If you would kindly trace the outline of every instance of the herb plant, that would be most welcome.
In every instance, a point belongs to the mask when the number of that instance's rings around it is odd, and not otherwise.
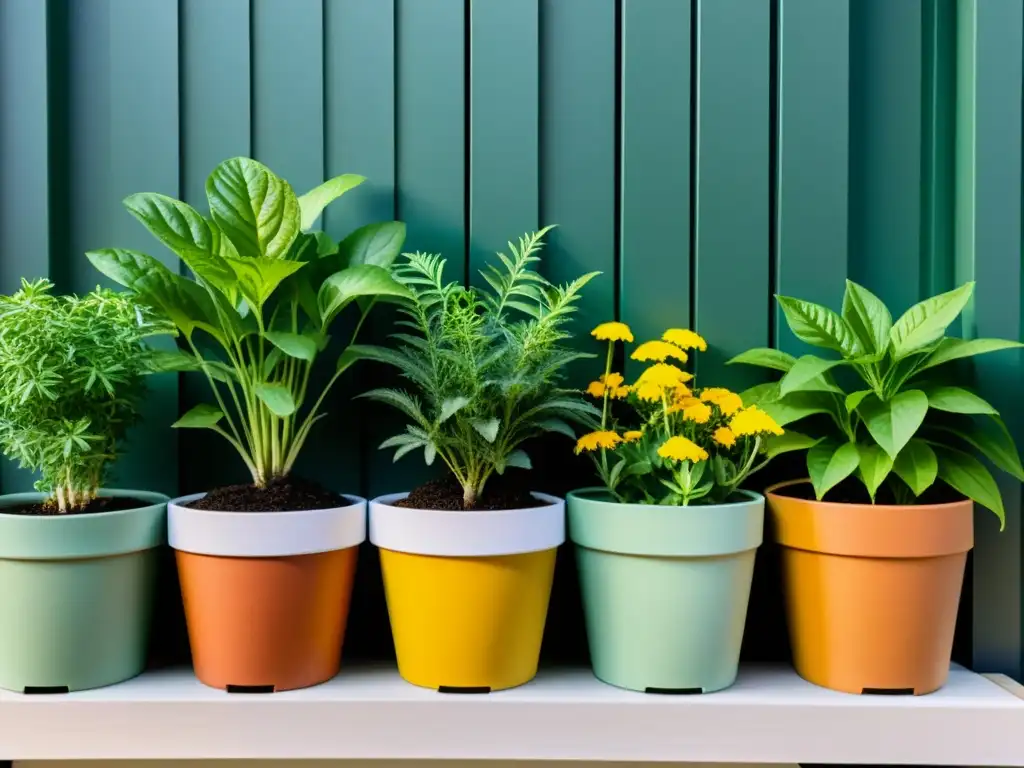
[[[707,342],[689,329],[668,329],[660,339],[642,343],[630,354],[633,360],[650,363],[632,385],[625,385],[623,375],[612,371],[615,343],[634,341],[630,328],[621,322],[606,322],[595,328],[591,335],[608,343],[605,372],[587,388],[587,393],[602,403],[601,428],[578,439],[576,453],[589,452],[606,491],[619,502],[668,505],[727,502],[747,476],[763,468],[774,455],[800,447],[800,441],[790,438],[767,413],[754,406],[745,407],[740,396],[721,387],[693,389],[693,374],[678,367],[688,362],[690,350],[706,351]],[[625,425],[614,418],[615,400],[627,405],[631,414]]]
[[[820,305],[784,296],[777,297],[792,332],[804,342],[835,353],[828,358],[810,354],[797,358],[774,349],[753,349],[729,361],[777,369],[785,374],[779,382],[760,385],[750,392],[781,425],[817,415],[812,446],[807,453],[807,466],[816,496],[821,501],[835,485],[853,475],[864,485],[873,503],[882,487],[900,504],[912,503],[940,479],[960,493],[993,511],[1005,524],[1002,496],[989,470],[975,457],[977,452],[1019,480],[1024,480],[1024,471],[1014,442],[995,408],[971,390],[954,361],[984,353],[1021,347],[1019,342],[996,339],[965,339],[945,337],[945,332],[971,299],[973,282],[913,305],[895,323],[883,302],[864,287],[847,280],[841,315]],[[841,387],[838,375],[845,370],[855,374],[856,388]]]
[[[32,282],[22,280],[22,288],[11,296],[0,296],[0,447],[5,455],[18,461],[21,466],[38,472],[37,490],[50,494],[45,505],[54,506],[62,513],[83,509],[95,498],[110,463],[116,458],[118,443],[137,420],[140,402],[145,392],[143,376],[152,370],[152,352],[142,343],[145,336],[169,332],[142,313],[126,295],[99,289],[83,297],[52,295],[52,283],[43,279]]]
[[[409,291],[388,272],[404,241],[405,226],[397,221],[371,224],[354,231],[339,244],[320,231],[309,231],[325,206],[366,179],[353,175],[339,175],[298,198],[289,184],[257,161],[236,157],[217,166],[205,184],[210,216],[205,216],[184,202],[154,193],[135,194],[123,201],[129,212],[187,265],[192,276],[181,276],[150,256],[126,249],[105,249],[86,254],[102,273],[133,291],[139,301],[170,319],[179,331],[183,349],[162,359],[165,370],[202,370],[217,404],[197,404],[172,426],[183,428],[209,428],[224,437],[241,455],[257,488],[289,475],[313,424],[324,416],[320,409],[329,390],[357,356],[342,352],[333,375],[319,393],[309,391],[310,374],[318,355],[326,349],[332,325],[347,307],[355,310],[354,341],[375,302],[410,297]]]
[[[574,392],[558,386],[568,363],[593,356],[562,345],[570,335],[565,328],[583,288],[597,273],[589,273],[564,286],[553,285],[534,270],[548,227],[508,244],[510,255],[498,254],[499,265],[491,264],[481,273],[490,290],[470,288],[443,279],[445,260],[439,255],[405,254],[405,261],[395,268],[395,277],[410,290],[411,300],[402,305],[399,325],[410,331],[393,334],[398,348],[358,347],[354,353],[395,366],[415,391],[376,389],[362,395],[395,407],[410,420],[405,431],[382,442],[381,449],[395,448],[394,460],[420,448],[429,466],[438,456],[462,487],[464,508],[472,510],[494,473],[503,474],[507,467],[531,468],[530,458],[520,446],[525,440],[548,431],[576,438],[570,423],[596,418],[597,410]]]

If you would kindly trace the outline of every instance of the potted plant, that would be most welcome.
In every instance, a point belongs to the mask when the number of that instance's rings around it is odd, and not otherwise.
[[[73,691],[115,684],[139,674],[144,669],[156,564],[156,550],[165,540],[166,496],[144,491],[101,488],[129,427],[138,420],[139,407],[145,393],[144,376],[153,370],[151,350],[143,343],[146,336],[170,331],[138,308],[125,295],[99,289],[85,296],[54,297],[48,280],[22,281],[21,290],[0,298],[0,447],[4,455],[38,474],[37,492],[0,495],[0,609],[10,622],[0,638],[0,687],[20,692]]]
[[[398,222],[371,224],[354,231],[338,245],[323,233],[309,231],[326,205],[365,179],[339,175],[298,198],[287,182],[253,159],[235,158],[218,165],[205,184],[211,216],[205,216],[183,202],[157,194],[135,194],[124,200],[129,211],[186,264],[193,276],[181,276],[145,253],[116,249],[90,252],[88,257],[104,274],[132,290],[139,301],[170,319],[180,332],[181,349],[164,357],[165,369],[202,371],[215,401],[194,406],[172,426],[210,429],[223,437],[238,453],[251,475],[251,484],[224,487],[174,500],[168,512],[169,540],[176,553],[195,670],[202,683],[230,690],[285,690],[313,685],[331,678],[338,670],[358,545],[365,539],[365,501],[295,477],[291,472],[330,389],[356,358],[349,350],[341,354],[328,381],[317,391],[310,385],[313,365],[327,346],[330,330],[345,309],[354,310],[353,341],[375,302],[410,296],[409,290],[392,278],[388,270],[404,239],[404,225]]]
[[[521,444],[547,431],[576,437],[568,422],[594,416],[597,409],[560,385],[565,365],[589,355],[563,347],[565,328],[583,287],[596,273],[588,274],[565,286],[553,286],[533,269],[547,228],[527,235],[483,272],[489,291],[443,282],[444,261],[439,255],[409,254],[394,273],[413,296],[401,309],[406,333],[394,334],[400,345],[396,349],[360,347],[357,354],[395,366],[414,391],[375,389],[362,396],[397,407],[408,421],[405,431],[382,442],[381,448],[395,448],[395,459],[420,450],[428,466],[440,459],[448,473],[409,492],[382,496],[370,502],[370,540],[380,548],[385,591],[401,676],[413,684],[438,690],[493,691],[524,684],[535,676],[553,577],[556,549],[564,540],[564,501],[530,490],[524,477],[505,475],[510,468],[529,470],[532,464]]]
[[[853,693],[929,693],[941,687],[947,678],[966,557],[973,544],[973,503],[992,509],[1003,526],[1004,510],[1000,492],[989,470],[975,457],[978,453],[1020,481],[1024,475],[1014,442],[995,409],[972,391],[960,368],[949,364],[978,354],[1022,346],[1009,340],[947,338],[944,333],[972,297],[973,282],[916,304],[894,322],[884,303],[863,287],[847,280],[841,314],[812,303],[784,296],[777,297],[791,330],[800,340],[833,353],[827,357],[808,354],[798,358],[770,349],[753,349],[732,360],[781,370],[781,381],[762,385],[750,393],[782,425],[805,419],[814,444],[806,454],[809,479],[777,485],[766,494],[782,549],[788,615],[795,666],[800,675],[818,685]]]
[[[756,552],[762,541],[764,496],[739,488],[746,478],[766,465],[774,455],[801,445],[756,406],[745,406],[739,395],[720,387],[694,388],[693,375],[682,368],[694,350],[706,351],[706,341],[690,329],[668,329],[660,339],[642,343],[633,350],[631,359],[649,364],[630,386],[612,368],[616,343],[634,341],[630,328],[621,322],[601,323],[591,334],[608,344],[604,373],[586,391],[601,402],[601,419],[597,430],[580,438],[575,451],[591,454],[602,487],[573,491],[568,497],[569,533],[576,551],[593,671],[600,680],[622,688],[653,693],[705,693],[729,687],[736,677]],[[628,418],[615,419],[614,410],[626,405]]]

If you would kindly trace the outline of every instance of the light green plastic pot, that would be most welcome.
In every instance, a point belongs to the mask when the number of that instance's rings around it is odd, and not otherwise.
[[[763,539],[764,497],[752,492],[737,492],[744,500],[729,504],[667,507],[613,502],[601,490],[589,489],[567,495],[569,537],[575,543],[593,672],[602,681],[626,689],[656,693],[705,693],[730,687],[736,677],[756,551]]]
[[[166,540],[166,497],[156,493],[103,489],[100,496],[130,496],[152,503],[147,506],[130,510],[66,516],[28,516],[0,513],[0,614],[5,622],[0,630],[0,687],[19,692],[81,690],[117,683],[138,675],[144,669],[155,572],[156,548]],[[0,508],[41,501],[43,493],[23,493],[0,496]]]

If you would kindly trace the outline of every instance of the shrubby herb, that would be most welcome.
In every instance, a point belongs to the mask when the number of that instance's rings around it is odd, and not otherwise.
[[[969,388],[960,369],[948,363],[984,353],[1024,346],[1018,342],[996,339],[964,339],[945,337],[945,332],[971,299],[973,282],[913,305],[895,323],[883,302],[864,287],[847,280],[841,314],[816,304],[784,296],[777,297],[792,332],[806,343],[833,352],[833,356],[804,355],[798,358],[773,349],[753,349],[729,361],[771,368],[785,373],[780,382],[761,385],[748,392],[782,425],[821,415],[810,426],[813,443],[807,454],[807,465],[817,498],[822,500],[834,486],[852,475],[864,485],[873,502],[883,485],[900,504],[911,504],[938,480],[994,512],[1005,523],[1004,507],[999,489],[989,470],[974,456],[980,454],[1019,480],[1024,480],[1024,471],[1014,442],[996,410]],[[837,373],[853,371],[856,389],[840,386]]]
[[[53,284],[44,279],[33,282],[22,280],[22,289],[10,296],[0,296],[0,447],[5,455],[41,475],[34,487],[50,495],[46,503],[57,507],[63,513],[84,508],[94,499],[129,427],[138,420],[138,409],[145,390],[143,376],[152,370],[152,351],[142,343],[145,337],[170,331],[139,310],[126,295],[99,289],[83,297],[52,295]]]
[[[570,422],[590,422],[599,413],[572,391],[559,386],[568,363],[593,356],[562,345],[571,336],[565,329],[583,287],[599,273],[589,273],[564,286],[553,285],[534,270],[548,227],[508,244],[510,255],[498,254],[498,262],[480,273],[490,289],[479,290],[443,280],[445,261],[441,256],[421,253],[405,254],[405,261],[395,268],[395,277],[409,290],[412,300],[402,304],[400,325],[408,331],[393,334],[397,348],[358,346],[353,353],[395,366],[414,391],[380,388],[362,395],[391,405],[410,419],[405,431],[384,441],[380,448],[395,448],[394,460],[420,448],[429,466],[439,457],[462,487],[464,508],[473,508],[494,473],[503,474],[507,467],[531,468],[530,458],[520,446],[525,440],[548,431],[576,438]]]
[[[350,352],[342,353],[328,382],[318,393],[309,389],[311,371],[318,356],[327,348],[330,330],[343,311],[352,306],[355,323],[350,339],[354,341],[375,302],[411,297],[409,291],[390,276],[389,268],[404,242],[405,228],[399,221],[370,224],[354,231],[339,244],[320,231],[309,231],[327,204],[366,180],[356,175],[339,175],[298,198],[289,183],[255,160],[235,157],[216,167],[205,186],[211,216],[205,216],[185,203],[156,193],[135,194],[123,201],[129,212],[189,267],[192,276],[180,276],[149,255],[124,249],[106,249],[86,254],[100,271],[131,290],[138,300],[169,319],[179,330],[182,349],[161,359],[165,370],[202,370],[217,403],[198,404],[172,425],[181,428],[209,428],[224,437],[240,454],[258,488],[289,474],[314,424],[325,415],[319,410],[332,386],[357,357]]]
[[[634,341],[631,329],[622,322],[602,323],[591,332],[596,339],[608,342],[605,372],[587,388],[587,394],[601,401],[602,411],[599,429],[578,439],[576,453],[589,452],[606,491],[620,503],[675,505],[726,502],[748,476],[764,467],[774,455],[801,447],[768,414],[754,406],[745,407],[740,395],[719,387],[693,388],[694,375],[683,369],[693,351],[706,351],[707,342],[690,329],[669,328],[660,339],[642,343],[630,354],[633,360],[649,363],[633,384],[626,385],[623,375],[612,371],[615,343]],[[628,406],[631,413],[624,423],[614,417],[616,400]]]

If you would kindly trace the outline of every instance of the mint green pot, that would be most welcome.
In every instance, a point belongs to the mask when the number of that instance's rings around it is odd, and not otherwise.
[[[138,675],[144,669],[158,546],[166,541],[166,497],[155,493],[103,489],[100,496],[132,496],[152,503],[137,509],[82,515],[37,517],[0,513],[0,618],[0,687],[15,691],[66,686],[69,692],[114,684]],[[42,500],[43,493],[20,493],[0,496],[0,508]]]
[[[763,539],[764,496],[742,491],[743,501],[718,505],[675,507],[610,502],[600,489],[587,489],[567,495],[569,537],[575,544],[593,671],[601,681],[629,690],[657,692],[711,692],[729,687],[736,678],[756,552]]]

